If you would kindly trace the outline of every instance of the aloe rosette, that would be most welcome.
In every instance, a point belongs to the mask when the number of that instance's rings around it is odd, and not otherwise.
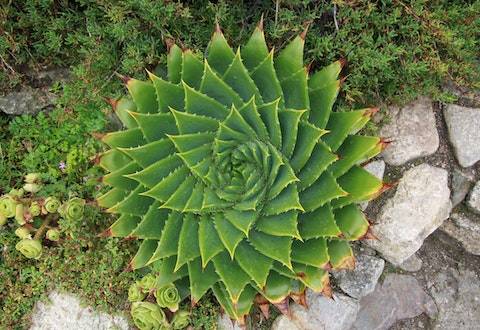
[[[313,74],[303,65],[304,32],[276,54],[267,48],[261,22],[245,46],[233,51],[219,28],[214,33],[203,60],[170,42],[165,78],[149,73],[150,81],[123,78],[131,97],[110,102],[127,129],[105,135],[102,140],[111,148],[100,157],[100,165],[109,172],[102,181],[113,188],[98,198],[99,205],[120,216],[104,235],[141,239],[140,249],[129,265],[133,269],[149,266],[158,274],[156,286],[161,287],[173,283],[180,289],[186,287],[194,304],[210,289],[231,318],[241,320],[249,312],[254,301],[267,301],[283,308],[290,297],[300,299],[306,286],[317,292],[328,288],[328,270],[354,266],[354,258],[348,242],[368,237],[369,223],[356,204],[373,198],[385,188],[384,183],[360,166],[381,151],[385,143],[380,138],[355,134],[368,122],[375,110],[371,108],[346,112],[331,111],[341,84],[339,76],[344,61],[337,61]]]

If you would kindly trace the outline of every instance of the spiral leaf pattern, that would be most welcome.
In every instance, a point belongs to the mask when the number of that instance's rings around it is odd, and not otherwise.
[[[369,120],[375,109],[365,109],[346,112],[333,112],[332,108],[340,87],[339,77],[343,61],[338,61],[311,75],[303,64],[304,32],[295,38],[275,56],[266,46],[262,24],[258,25],[246,45],[233,52],[218,26],[214,33],[203,61],[191,52],[170,43],[165,78],[149,73],[150,82],[124,78],[131,97],[111,102],[127,130],[107,134],[102,140],[111,148],[101,156],[100,164],[109,172],[102,181],[113,188],[98,198],[98,204],[121,216],[107,231],[107,235],[140,239],[142,243],[130,266],[134,269],[149,266],[159,273],[157,288],[174,282],[179,288],[186,283],[193,302],[198,301],[210,288],[231,318],[240,319],[249,312],[256,294],[274,304],[280,304],[293,294],[298,295],[307,287],[320,292],[328,285],[328,269],[352,267],[354,261],[349,242],[367,236],[369,224],[356,203],[374,198],[386,185],[359,165],[381,151],[384,143],[379,137],[355,135]]]

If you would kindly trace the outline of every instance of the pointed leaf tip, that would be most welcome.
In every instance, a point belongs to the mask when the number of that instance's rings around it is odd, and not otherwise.
[[[266,320],[267,319],[268,319],[270,315],[269,310],[270,312],[270,303],[265,297],[260,294],[257,294],[254,301],[256,301],[255,302],[261,311]]]
[[[307,76],[310,72],[314,62],[312,61],[305,66],[305,71],[307,74]]]
[[[133,271],[133,266],[131,261],[124,270],[124,272],[129,272]]]
[[[289,307],[289,297],[287,297],[278,303],[273,303],[283,315],[287,315],[291,320],[291,313]]]
[[[214,33],[221,34],[223,34],[220,26],[218,22],[218,20],[215,25],[215,29]]]
[[[263,32],[264,30],[264,14],[262,13],[259,21],[257,25],[257,29]]]
[[[114,112],[116,111],[118,103],[120,99],[118,97],[117,99],[113,98],[104,97],[103,99],[109,104]]]
[[[304,23],[304,29],[299,36],[302,40],[305,40],[306,38],[307,33],[310,26],[312,22],[310,21],[308,21]]]
[[[391,139],[381,138],[380,139],[378,143],[381,145],[381,151],[383,151],[387,146],[393,142],[395,141]]]
[[[107,135],[106,133],[98,132],[93,132],[92,131],[91,136],[94,138],[98,140],[103,140],[106,135]]]
[[[337,61],[340,63],[340,67],[343,69],[348,63],[349,62],[345,59],[347,58],[341,58]]]
[[[328,262],[324,264],[321,268],[325,270],[326,271],[330,272],[333,268],[332,264],[329,262]],[[343,233],[340,233],[340,235],[343,235]]]
[[[97,235],[97,237],[104,238],[113,236],[112,235],[112,233],[111,228],[109,228],[107,229],[101,233]]]
[[[89,159],[92,164],[95,165],[99,165],[99,164],[101,160],[102,154],[99,154],[99,153],[95,155]]]
[[[306,290],[301,291],[303,292],[297,293],[291,293],[290,296],[294,302],[306,308],[308,308],[307,302],[306,299]]]
[[[133,78],[131,78],[127,76],[122,75],[116,72],[115,71],[115,75],[120,78],[123,82],[124,84],[128,84],[128,82]]]
[[[380,241],[380,239],[374,234],[372,230],[372,226],[370,225],[367,230],[367,232],[359,239],[362,240],[373,240]]]
[[[380,108],[376,107],[373,107],[366,109],[363,115],[366,117],[371,117],[375,115],[375,114],[379,112]]]
[[[175,41],[171,38],[167,38],[169,37],[165,38],[165,42],[167,49],[167,51],[169,54],[172,48],[175,44]]]
[[[326,284],[325,282],[322,292],[322,295],[325,296],[325,297],[333,300],[333,290],[330,284],[330,282],[327,278]]]

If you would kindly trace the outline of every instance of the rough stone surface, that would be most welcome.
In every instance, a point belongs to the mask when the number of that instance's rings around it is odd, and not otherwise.
[[[37,73],[33,74],[33,78],[39,82],[45,85],[49,85],[53,83],[54,82],[64,82],[68,81],[72,78],[72,74],[69,69],[60,67],[58,68],[51,68],[40,71]]]
[[[382,285],[378,285],[374,292],[369,295],[362,298],[360,302],[360,309],[356,320],[352,329],[365,330],[380,330],[387,329],[398,320],[415,317],[423,313],[425,313],[432,317],[436,316],[437,310],[435,304],[430,296],[427,295],[414,277],[409,275],[390,274],[386,276]]]
[[[400,181],[394,196],[386,202],[377,218],[376,222],[372,229],[374,235],[378,237],[378,240],[369,240],[367,243],[378,251],[389,261],[395,265],[400,265],[420,248],[424,239],[440,226],[449,215],[451,209],[450,192],[448,185],[448,171],[426,164],[422,164],[408,170]]]
[[[478,181],[473,188],[468,199],[467,204],[473,211],[479,214],[480,214],[480,181]]]
[[[388,113],[390,121],[381,128],[380,135],[384,137],[392,140],[392,143],[383,151],[383,157],[388,164],[397,166],[405,163],[411,160],[433,154],[439,146],[439,139],[432,104],[432,100],[428,98],[419,98],[419,99],[401,109],[394,107],[390,108]]]
[[[355,320],[359,307],[358,301],[345,295],[339,293],[335,293],[332,299],[327,298],[320,294],[314,293],[308,289],[307,294],[307,299],[308,309],[296,304],[291,304],[291,320],[286,316],[282,315],[277,318],[272,326],[272,330],[290,330],[294,329],[309,330],[347,330],[351,328]]]
[[[383,179],[384,174],[385,170],[385,162],[382,160],[376,160],[371,162],[370,162],[364,166],[364,170],[365,169],[380,179]],[[360,204],[361,209],[364,210],[368,207],[368,202],[364,202]]]
[[[452,192],[451,196],[452,206],[454,207],[461,203],[465,198],[469,191],[473,181],[474,181],[474,175],[470,173],[466,173],[458,169],[454,169],[452,173]]]
[[[453,146],[457,160],[462,167],[469,167],[475,164],[480,158],[480,136],[480,109],[464,107],[456,105],[448,105],[445,109],[444,114],[449,134],[450,141]]]
[[[442,232],[443,231],[460,242],[464,248],[468,252],[476,255],[480,255],[480,221],[471,219],[463,214],[457,213],[451,215],[449,220],[445,221],[441,227]]]
[[[0,111],[10,115],[35,114],[52,105],[56,98],[54,94],[42,89],[35,89],[30,87],[26,87],[19,91],[10,93],[4,96],[0,96]]]
[[[422,267],[423,261],[415,254],[413,255],[407,259],[401,264],[399,266],[402,270],[410,272],[415,272],[419,271]]]
[[[84,330],[92,330],[129,329],[126,319],[116,316],[111,316],[106,314],[94,312],[91,307],[81,307],[78,299],[74,296],[68,294],[60,293],[54,291],[49,296],[51,304],[41,302],[37,303],[32,319],[33,322],[30,330],[63,330],[67,329]]]
[[[234,322],[230,319],[226,313],[223,313],[225,314],[219,316],[217,323],[217,326],[218,330],[242,330],[242,328],[237,324],[239,323]]]
[[[385,260],[376,257],[365,255],[359,255],[356,259],[355,268],[353,271],[345,270],[333,273],[333,275],[341,289],[350,296],[358,299],[373,292],[380,276],[384,270]]]
[[[451,329],[458,329],[473,330],[478,329],[480,322],[480,280],[479,275],[472,271],[468,270],[458,270],[449,268],[441,272],[437,273],[430,291],[439,311],[438,316],[434,325],[434,329],[442,330]]]

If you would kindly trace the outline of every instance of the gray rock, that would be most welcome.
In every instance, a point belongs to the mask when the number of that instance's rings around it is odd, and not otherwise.
[[[63,330],[67,329],[84,330],[92,330],[129,329],[128,323],[126,319],[122,317],[108,315],[94,312],[91,307],[81,307],[80,302],[76,297],[69,294],[60,293],[53,291],[49,296],[52,304],[48,304],[41,302],[37,303],[32,318],[32,324],[29,330]]]
[[[298,329],[303,330],[345,330],[350,329],[354,322],[359,308],[359,305],[357,300],[336,292],[331,299],[327,298],[320,294],[314,293],[308,289],[307,294],[307,299],[308,309],[296,304],[291,304],[291,319],[284,315],[278,317],[272,326],[272,330],[294,330]]]
[[[0,96],[0,111],[10,115],[35,114],[54,104],[56,97],[55,95],[43,89],[35,89],[30,87],[26,87],[19,91],[10,93],[4,96]]]
[[[217,329],[220,330],[242,330],[242,329],[237,322],[232,321],[226,313],[220,315],[217,322]]]
[[[456,105],[448,105],[445,109],[444,113],[449,135],[449,139],[454,149],[455,155],[459,163],[463,167],[469,167],[475,164],[480,158],[480,136],[480,109],[464,107]]]
[[[341,289],[350,296],[358,299],[369,294],[369,293],[373,292],[384,268],[385,262],[384,260],[376,257],[365,255],[358,255],[355,263],[355,267],[354,271],[344,270],[332,273],[338,284]]]
[[[448,221],[447,219],[440,228],[443,231],[460,242],[464,248],[468,252],[476,255],[480,255],[480,221],[471,219],[466,216],[459,213],[453,213]]]
[[[480,214],[480,181],[478,181],[473,188],[468,199],[467,204],[474,212]]]
[[[421,259],[415,254],[413,255],[407,259],[401,264],[399,266],[402,270],[410,272],[415,272],[419,271],[422,267],[423,263]]]
[[[426,156],[435,153],[439,145],[439,139],[431,99],[423,97],[401,109],[394,107],[390,108],[388,114],[391,121],[383,126],[380,132],[381,136],[392,140],[392,142],[382,153],[386,163],[397,166],[417,158]]]
[[[451,196],[452,206],[454,207],[461,203],[465,198],[469,191],[471,186],[474,179],[474,174],[466,173],[458,169],[454,169],[452,176],[452,192]]]
[[[53,83],[54,82],[65,82],[71,79],[72,77],[72,73],[66,68],[62,68],[58,67],[60,68],[52,68],[40,71],[37,73],[33,74],[33,78],[37,80],[38,82],[43,84],[45,85],[49,85]]]
[[[275,320],[272,325],[271,330],[302,330],[296,322],[295,320],[291,319],[285,315],[279,315]],[[224,330],[228,330],[230,329],[226,329]]]
[[[380,159],[381,160],[377,160],[370,162],[364,166],[364,169],[376,176],[377,178],[382,179],[383,179],[385,168],[385,163],[384,161]],[[368,202],[364,202],[360,204],[361,209],[364,210],[368,207]]]
[[[466,270],[458,270],[449,268],[444,271],[437,274],[430,289],[430,292],[439,310],[438,316],[434,325],[434,329],[442,330],[451,329],[460,329],[471,330],[478,329],[480,322],[480,282],[479,275],[472,271]]]
[[[378,330],[387,329],[398,320],[415,317],[423,313],[425,313],[431,317],[436,316],[437,310],[432,298],[427,295],[414,277],[409,275],[388,274],[385,279],[382,285],[378,285],[374,292],[369,295],[362,298],[360,302],[360,308],[357,318],[352,329],[365,330]]]
[[[405,172],[403,177],[400,181],[394,196],[385,203],[372,229],[373,234],[378,237],[378,240],[368,240],[366,243],[378,251],[389,261],[395,265],[400,265],[420,248],[425,238],[441,225],[444,220],[448,218],[451,209],[450,192],[448,185],[448,174],[446,170],[434,167],[427,164],[421,164]]]

